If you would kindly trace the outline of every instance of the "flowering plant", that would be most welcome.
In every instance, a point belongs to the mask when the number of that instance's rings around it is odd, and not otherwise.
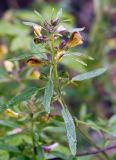
[[[34,54],[33,53],[25,55],[21,55],[20,57],[14,58],[11,60],[17,60],[26,59],[27,66],[32,68],[29,78],[34,79],[38,79],[42,80],[45,84],[45,86],[41,88],[33,87],[29,88],[25,91],[23,93],[19,94],[11,99],[7,104],[2,105],[1,110],[5,110],[4,113],[10,117],[18,119],[25,119],[25,122],[29,121],[31,125],[31,129],[28,126],[20,128],[18,127],[8,133],[13,135],[24,131],[29,129],[32,138],[32,142],[30,146],[32,154],[29,157],[35,160],[39,157],[40,160],[44,160],[44,152],[49,152],[55,147],[57,147],[58,143],[53,144],[48,146],[43,146],[41,138],[41,131],[44,126],[49,125],[49,120],[53,118],[53,120],[56,116],[52,114],[52,110],[56,110],[62,117],[64,121],[66,127],[67,137],[70,149],[73,156],[75,156],[77,152],[77,139],[75,123],[79,123],[73,119],[71,115],[65,102],[64,95],[64,89],[67,85],[75,83],[76,81],[80,81],[98,76],[106,71],[106,68],[102,68],[89,72],[77,75],[71,78],[67,74],[67,76],[64,75],[60,76],[58,68],[59,63],[67,56],[75,56],[75,60],[83,65],[88,65],[78,58],[83,57],[93,61],[93,58],[84,54],[76,52],[71,52],[72,48],[83,44],[83,38],[80,32],[84,30],[84,28],[66,29],[62,24],[62,18],[61,20],[62,13],[62,9],[60,9],[54,18],[54,11],[53,9],[51,17],[48,21],[36,11],[35,12],[38,16],[40,20],[39,25],[31,22],[22,22],[26,25],[31,26],[35,35],[33,45],[35,48],[40,50]],[[25,104],[28,110],[18,113],[9,108],[15,105],[20,103],[24,101],[28,102]],[[44,68],[48,67],[48,71],[44,73],[42,72],[38,72],[38,67]],[[44,90],[44,96],[38,100],[39,92]],[[40,107],[37,107],[39,102]],[[38,129],[39,125],[40,127],[39,132]]]

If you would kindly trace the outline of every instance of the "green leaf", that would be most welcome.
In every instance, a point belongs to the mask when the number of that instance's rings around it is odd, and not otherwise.
[[[72,155],[76,155],[76,147],[77,149],[76,144],[77,146],[76,134],[75,125],[72,117],[66,106],[62,106],[62,108],[61,112],[66,126],[67,136],[69,144],[69,145]]]
[[[18,36],[20,37],[16,36],[18,37],[14,38],[11,44],[10,50],[12,51],[16,51],[22,49],[29,50],[30,47],[31,37],[27,36]]]
[[[30,49],[31,53],[37,54],[39,58],[42,58],[47,59],[47,57],[45,53],[46,51],[43,45],[43,44],[36,45],[33,41],[31,44],[31,48]]]
[[[41,19],[39,20],[45,21],[44,17],[38,12],[39,11],[34,10],[35,14]]]
[[[90,60],[94,60],[94,58],[85,54],[77,52],[72,52],[74,53],[69,53],[64,55],[64,57],[67,56],[76,56],[86,58]]]
[[[84,27],[82,28],[76,28],[68,30],[70,32],[79,32],[84,30],[86,28]]]
[[[59,151],[52,151],[52,154],[56,156],[57,158],[61,158],[63,160],[68,160],[67,156],[63,153]]]
[[[37,157],[36,155],[37,159],[38,160],[38,159],[41,160],[45,160],[44,152],[41,146],[38,146],[37,149]]]
[[[50,113],[50,105],[51,99],[53,95],[54,87],[52,79],[50,79],[47,83],[46,88],[45,86],[45,91],[44,95],[43,104],[46,112]]]
[[[0,144],[0,150],[5,150],[10,152],[19,153],[21,151],[16,147],[5,144]]]
[[[73,77],[71,81],[82,81],[87,79],[96,77],[104,73],[104,71],[105,73],[107,69],[105,68],[101,68],[99,69],[93,70],[93,71],[81,74],[74,77]]]
[[[79,59],[73,59],[76,61],[85,66],[87,66],[87,64],[83,61]]]
[[[10,121],[6,120],[0,120],[0,126],[4,126],[8,128],[8,127],[12,128],[16,128],[20,126],[15,122]]]
[[[38,25],[36,23],[24,21],[22,22],[24,25],[31,26]]]
[[[21,60],[26,59],[32,56],[37,56],[35,57],[40,58],[47,59],[47,57],[45,53],[44,54],[45,50],[42,45],[38,44],[40,45],[35,45],[32,41],[30,48],[30,52],[26,53],[22,52],[18,52],[20,53],[15,57],[11,58],[8,59],[12,61],[17,61]]]
[[[56,19],[60,19],[62,15],[62,8],[60,8],[56,16]]]
[[[9,58],[10,61],[17,61],[21,60],[26,59],[32,56],[35,56],[37,54],[27,53],[22,53],[21,51],[20,55],[16,56],[18,57]]]
[[[8,152],[6,151],[0,150],[0,160],[9,160],[9,156],[10,157]]]
[[[27,90],[20,94],[14,97],[5,105],[5,109],[10,107],[23,101],[25,101],[31,98],[33,96],[31,95],[37,94],[38,88],[33,87],[28,89]]]

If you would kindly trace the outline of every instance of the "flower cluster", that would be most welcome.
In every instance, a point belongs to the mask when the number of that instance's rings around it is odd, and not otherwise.
[[[31,25],[33,29],[34,35],[35,33],[34,43],[36,44],[40,44],[44,45],[46,49],[48,54],[51,54],[53,48],[51,47],[55,47],[54,58],[55,61],[58,62],[60,61],[69,49],[78,45],[84,44],[83,43],[83,39],[79,31],[81,31],[85,28],[78,28],[71,31],[65,28],[64,26],[60,25],[61,20],[60,17],[62,11],[60,10],[56,17],[51,19],[50,22],[49,22],[44,19],[42,24],[36,24],[28,22],[25,22],[25,24]],[[28,67],[29,66],[33,67],[37,66],[41,66],[51,64],[49,60],[41,59],[39,59],[35,57],[32,57],[27,60]],[[58,43],[58,45],[56,46],[51,46],[51,43],[57,41]],[[36,12],[37,14],[39,13],[37,12]]]

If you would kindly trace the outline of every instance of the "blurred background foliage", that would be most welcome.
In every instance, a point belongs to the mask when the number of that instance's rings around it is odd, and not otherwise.
[[[69,21],[65,23],[67,28],[80,27],[86,27],[82,34],[84,39],[84,45],[76,48],[75,51],[87,54],[95,59],[92,61],[84,59],[84,62],[88,64],[85,66],[79,63],[72,58],[66,57],[59,66],[59,73],[64,74],[68,73],[71,77],[79,73],[83,73],[104,66],[108,68],[108,72],[97,78],[80,82],[70,85],[64,89],[66,101],[72,114],[79,120],[77,133],[78,141],[78,151],[85,151],[94,147],[104,147],[116,143],[115,139],[116,135],[116,62],[116,0],[47,0],[28,0],[24,1],[18,0],[0,0],[0,14],[1,18],[0,23],[0,104],[6,103],[16,94],[29,86],[44,86],[41,78],[38,82],[38,77],[32,76],[32,70],[25,65],[26,60],[17,61],[13,61],[13,67],[4,65],[9,58],[24,56],[22,55],[36,52],[30,44],[32,43],[33,39],[32,28],[22,25],[22,21],[39,22],[38,17],[33,12],[33,10],[37,10],[47,19],[54,7],[56,12],[59,8],[63,8],[63,20],[68,19]],[[9,132],[15,128],[22,126],[22,124],[25,129],[24,118],[16,122],[13,119],[6,117],[3,112],[0,116],[0,160],[26,160],[30,157],[21,157],[18,151],[19,147],[22,151],[24,147],[28,154],[28,148],[32,141],[30,137],[24,129],[22,132],[14,135],[10,135]],[[56,155],[62,154],[60,152],[64,154],[69,154],[64,126],[60,118],[56,116],[56,119],[52,119],[43,127],[45,127],[40,137],[43,145],[49,144],[57,141],[60,145],[54,150],[59,151]],[[79,160],[105,160],[105,158],[100,155],[79,158]],[[116,150],[107,152],[111,160],[116,160]],[[14,111],[20,111],[24,109],[24,104],[17,106],[13,106]],[[47,68],[40,68],[37,73],[42,72],[47,73]],[[40,92],[40,96],[42,96],[44,92]],[[46,155],[48,159],[51,154]],[[42,100],[39,98],[38,103]],[[53,114],[57,114],[55,110]],[[80,122],[84,120],[84,124]],[[86,134],[86,138],[82,133]],[[3,145],[7,144],[7,148]],[[14,148],[9,147],[10,145]],[[11,72],[9,69],[11,67]]]

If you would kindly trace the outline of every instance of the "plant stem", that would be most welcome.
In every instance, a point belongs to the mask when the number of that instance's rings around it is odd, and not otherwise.
[[[85,137],[87,141],[97,149],[100,149],[100,147],[95,144],[92,140],[93,139],[89,138],[78,126],[78,128],[80,132],[84,137],[84,139]],[[110,160],[110,159],[107,154],[103,151],[102,153],[103,155],[106,159],[106,160]]]
[[[51,46],[52,52],[52,61],[53,67],[52,65],[53,69],[52,67],[53,71],[53,75],[54,83],[55,90],[58,95],[60,104],[63,106],[61,107],[66,106],[65,102],[62,96],[60,87],[58,75],[57,68],[57,63],[55,57],[54,43],[54,39],[52,37],[51,40],[52,38],[51,44],[52,48]],[[98,149],[100,149],[96,144],[83,133],[82,133],[87,139],[89,142],[91,144]],[[104,157],[108,160],[110,160],[106,153],[103,151],[103,153]]]
[[[36,143],[34,130],[34,126],[33,115],[31,119],[31,123],[32,133],[31,131],[32,136],[33,148],[33,160],[36,160]]]
[[[116,145],[111,145],[113,146],[109,146],[95,151],[92,151],[88,152],[90,151],[83,153],[78,153],[77,156],[85,156],[98,154],[102,152],[104,152],[108,150],[111,150],[116,149]]]

